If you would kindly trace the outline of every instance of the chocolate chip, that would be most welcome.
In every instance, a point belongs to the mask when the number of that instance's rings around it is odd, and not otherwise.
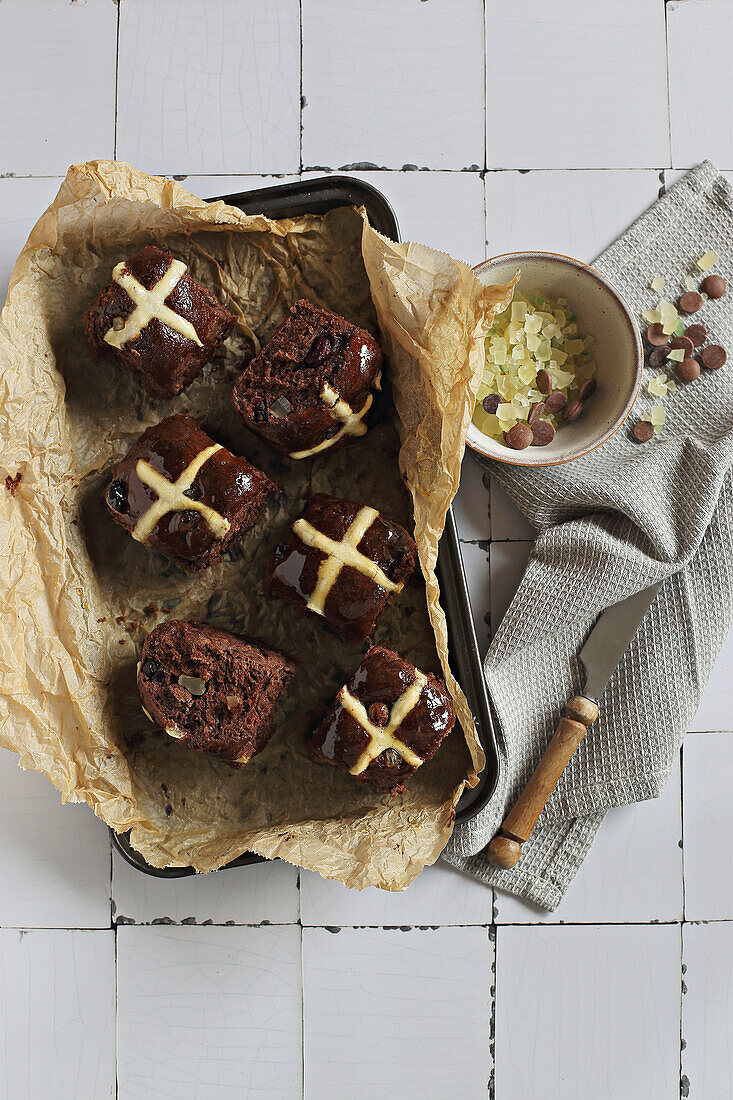
[[[726,281],[721,275],[711,274],[704,279],[701,285],[701,290],[708,295],[709,299],[718,299],[724,295],[726,291]]]
[[[483,398],[482,406],[485,411],[490,414],[495,414],[498,407],[501,402],[501,397],[497,394],[490,394]]]
[[[128,510],[128,501],[126,485],[123,481],[118,479],[114,481],[109,485],[107,493],[107,500],[111,508],[118,513],[125,514]]]
[[[520,421],[511,428],[504,436],[506,442],[511,448],[519,450],[525,449],[532,443],[533,437],[533,429],[526,423]]]
[[[125,324],[124,318],[120,316],[115,316],[117,317],[112,318],[112,326],[115,331],[120,331],[124,328]]]
[[[533,446],[546,446],[555,438],[555,429],[549,421],[545,420],[539,420],[534,424],[532,429],[533,433]]]
[[[179,520],[182,525],[189,526],[197,521],[197,511],[192,509],[184,509],[179,514]]]
[[[646,331],[646,337],[650,344],[654,346],[665,346],[669,341],[669,336],[663,332],[663,326],[659,323],[654,323],[649,325]]]
[[[701,358],[703,365],[709,369],[716,370],[724,366],[727,360],[727,352],[721,345],[711,344],[704,348],[701,354]]]
[[[647,355],[647,362],[650,367],[654,368],[658,368],[666,364],[667,360],[668,349],[665,345],[664,347],[654,347]]]
[[[545,407],[547,412],[553,414],[560,412],[567,404],[567,399],[566,395],[559,391],[554,391],[545,399]]]
[[[583,405],[581,401],[575,401],[568,405],[564,413],[564,419],[568,422],[573,422],[579,418],[583,411]]]
[[[276,560],[281,560],[285,555],[288,549],[288,545],[286,541],[281,541],[275,548],[274,552],[274,556]]]
[[[332,352],[332,344],[330,339],[324,335],[318,335],[314,340],[304,360],[305,364],[312,367],[316,367],[322,364]]]
[[[147,658],[142,662],[141,671],[143,678],[157,682],[161,682],[164,678],[164,671],[160,663],[156,660],[152,658]]]
[[[694,346],[702,346],[707,340],[707,328],[702,324],[695,323],[689,326],[685,330],[685,336],[691,340]]]
[[[528,417],[528,423],[533,426],[543,415],[545,411],[545,402],[539,402],[532,405]]]
[[[675,365],[675,375],[681,382],[686,383],[692,382],[700,376],[701,369],[697,360],[691,357],[686,357],[683,361]]]
[[[253,421],[259,423],[267,421],[268,417],[268,409],[267,402],[263,399],[258,399],[253,403],[252,410],[252,417]]]
[[[649,421],[640,421],[633,427],[633,437],[639,442],[644,443],[649,441],[654,436],[654,427]]]
[[[673,339],[670,344],[670,350],[683,349],[686,357],[692,356],[694,351],[694,342],[687,336],[680,336]]]
[[[597,383],[596,379],[589,379],[581,385],[578,394],[578,398],[580,401],[584,401],[591,397],[595,392],[597,388]]]
[[[536,379],[536,385],[538,390],[543,394],[549,394],[552,387],[552,380],[550,374],[546,369],[542,368],[537,372]]]
[[[703,306],[703,300],[699,292],[689,291],[684,293],[680,296],[678,304],[681,311],[687,314],[691,314],[696,312]]]
[[[201,485],[197,480],[187,489],[183,490],[183,495],[194,501],[199,501],[201,494]]]
[[[375,702],[369,705],[367,713],[369,719],[372,724],[376,726],[382,727],[388,724],[390,713],[390,709],[386,703],[382,702]]]

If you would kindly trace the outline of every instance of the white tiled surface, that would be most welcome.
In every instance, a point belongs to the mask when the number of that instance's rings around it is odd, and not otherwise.
[[[492,168],[642,168],[665,165],[669,159],[664,4],[657,0],[616,0],[612,3],[587,4],[587,0],[564,0],[561,6],[538,0],[496,0],[488,6],[486,85],[487,103],[487,167]]]
[[[683,949],[684,981],[682,1003],[682,1037],[684,1044],[682,1055],[683,1085],[690,1090],[689,1095],[703,1097],[707,1100],[730,1100],[733,1071],[733,922],[686,924],[683,929]]]
[[[298,171],[300,159],[299,139],[300,119],[299,90],[290,77],[299,70],[300,57],[298,0],[278,0],[277,4],[262,4],[253,0],[161,0],[124,0],[120,8],[117,144],[117,156],[147,171],[162,173],[237,173]]]
[[[578,878],[554,915],[543,914],[441,866],[428,869],[406,894],[356,893],[281,864],[168,883],[146,879],[111,854],[106,831],[84,807],[63,806],[51,787],[0,751],[0,1100],[182,1098],[279,1097],[311,1100],[382,1095],[497,1100],[679,1096],[726,1098],[732,1095],[733,885],[728,840],[732,832],[733,714],[730,687],[733,640],[728,640],[667,790],[659,800],[611,811]],[[706,154],[733,171],[730,63],[733,29],[730,0],[620,0],[611,2],[513,0],[397,0],[208,0],[2,0],[0,24],[0,295],[21,245],[72,161],[114,155],[178,176],[201,197],[270,185],[308,172],[345,170],[375,184],[393,202],[405,239],[421,240],[471,263],[510,248],[538,247],[591,259],[653,201],[662,182]],[[456,510],[480,647],[484,652],[520,578],[535,533],[473,458],[468,456]]]
[[[306,167],[340,167],[370,164],[380,168],[400,169],[408,164],[435,169],[460,169],[484,164],[483,43],[483,5],[475,0],[435,0],[421,8],[404,0],[305,0],[303,7],[303,162]]]
[[[669,77],[671,116],[672,161],[676,168],[690,167],[705,158],[711,158],[722,169],[733,169],[733,127],[727,106],[733,97],[733,72],[730,65],[730,44],[733,33],[733,6],[726,0],[691,0],[681,3],[674,1],[668,5]]]
[[[507,1008],[497,1013],[495,1082],[497,1097],[560,1097],[564,1100],[608,1100],[624,1096],[637,1100],[662,1100],[679,1094],[680,930],[679,925],[627,925],[619,926],[509,927],[497,929],[496,1000]]]
[[[733,919],[733,878],[730,859],[725,840],[733,834],[733,800],[731,796],[731,777],[733,773],[733,733],[694,735],[687,738],[683,750],[683,785],[685,794],[683,812],[685,879],[685,915],[688,920]]]
[[[492,920],[492,893],[471,877],[457,874],[442,862],[424,872],[406,892],[367,890],[361,892],[349,890],[337,881],[325,880],[315,873],[300,872],[300,915],[303,926],[374,926],[379,927],[488,925]]]
[[[304,1000],[305,1096],[308,1100],[367,1100],[390,1093],[404,1100],[445,1100],[448,1096],[472,1097],[486,1094],[491,1066],[489,1016],[494,949],[487,928],[384,930],[343,928],[339,931],[306,928],[303,932],[305,972],[313,977],[306,984]]]
[[[108,928],[110,923],[110,841],[106,830],[86,806],[63,806],[58,792],[39,773],[19,771],[16,754],[0,748],[0,927],[35,928]]]
[[[64,175],[69,163],[113,156],[115,136],[115,76],[117,41],[117,12],[110,0],[89,0],[84,4],[70,4],[65,0],[5,0],[0,33],[0,101],[2,105],[2,136],[3,162],[0,174],[31,175]]]
[[[298,869],[283,863],[272,865],[253,865],[244,872],[210,877],[194,876],[168,881],[142,875],[115,852],[113,863],[112,893],[114,919],[119,923],[155,924],[162,923],[256,925],[265,922],[275,925],[296,923],[299,915]]]
[[[138,1100],[176,1096],[177,1100],[197,1100],[211,1095],[231,1100],[252,1096],[285,1099],[299,1094],[302,1077],[301,1028],[301,932],[298,926],[206,929],[182,927],[148,928],[122,926],[117,935],[118,1017],[117,1056],[120,1097]]]
[[[41,930],[28,932],[6,928],[0,930],[0,1093],[6,1100],[51,1100],[112,1100],[115,1096],[115,934],[112,930],[84,931]]]

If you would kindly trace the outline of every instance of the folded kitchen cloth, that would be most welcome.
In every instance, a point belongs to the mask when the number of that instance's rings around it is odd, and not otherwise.
[[[649,282],[660,274],[667,280],[662,296],[675,301],[684,289],[684,276],[704,277],[694,262],[709,248],[721,257],[713,270],[727,278],[728,294],[706,302],[693,321],[706,324],[709,342],[722,344],[731,354],[727,365],[716,371],[703,369],[700,378],[664,398],[667,425],[647,444],[636,443],[630,431],[642,413],[661,400],[645,392],[653,372],[647,368],[642,391],[629,420],[603,447],[569,464],[532,470],[495,463],[492,471],[539,533],[522,582],[495,635],[485,662],[486,679],[499,721],[499,785],[487,809],[456,831],[444,855],[448,862],[488,883],[551,909],[557,905],[584,858],[608,808],[660,795],[733,617],[733,189],[707,161],[672,186],[595,264],[625,297],[635,315],[658,304]],[[658,580],[665,581],[602,697],[599,717],[566,769],[515,869],[506,872],[491,866],[483,851],[540,759],[566,703],[585,683],[578,653],[601,610]]]

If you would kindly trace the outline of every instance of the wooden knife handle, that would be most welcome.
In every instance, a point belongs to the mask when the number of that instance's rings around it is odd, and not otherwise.
[[[493,864],[504,869],[510,869],[518,863],[521,855],[522,843],[529,838],[542,810],[576,749],[587,732],[588,727],[594,723],[599,713],[598,703],[584,695],[575,695],[567,704],[564,717],[560,721],[552,738],[534,772],[516,803],[503,822],[501,831],[488,845],[488,857]]]

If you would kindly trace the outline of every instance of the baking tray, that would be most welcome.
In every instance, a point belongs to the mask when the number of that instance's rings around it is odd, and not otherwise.
[[[436,570],[441,588],[441,601],[447,618],[449,662],[452,670],[462,687],[475,720],[478,736],[486,756],[486,765],[475,788],[465,791],[456,808],[456,824],[463,824],[478,814],[492,796],[498,780],[498,758],[495,715],[487,691],[474,627],[470,600],[452,506],[448,512],[444,531],[440,544]],[[363,206],[373,227],[391,240],[400,241],[398,224],[394,211],[385,196],[370,184],[347,176],[333,175],[326,177],[298,181],[235,194],[216,197],[248,214],[264,214],[274,220],[306,214],[322,214],[338,206]],[[197,873],[190,867],[154,868],[130,845],[128,833],[118,835],[111,830],[114,845],[127,862],[142,872],[158,878],[181,878]],[[253,853],[246,853],[225,866],[223,870],[267,861]]]

